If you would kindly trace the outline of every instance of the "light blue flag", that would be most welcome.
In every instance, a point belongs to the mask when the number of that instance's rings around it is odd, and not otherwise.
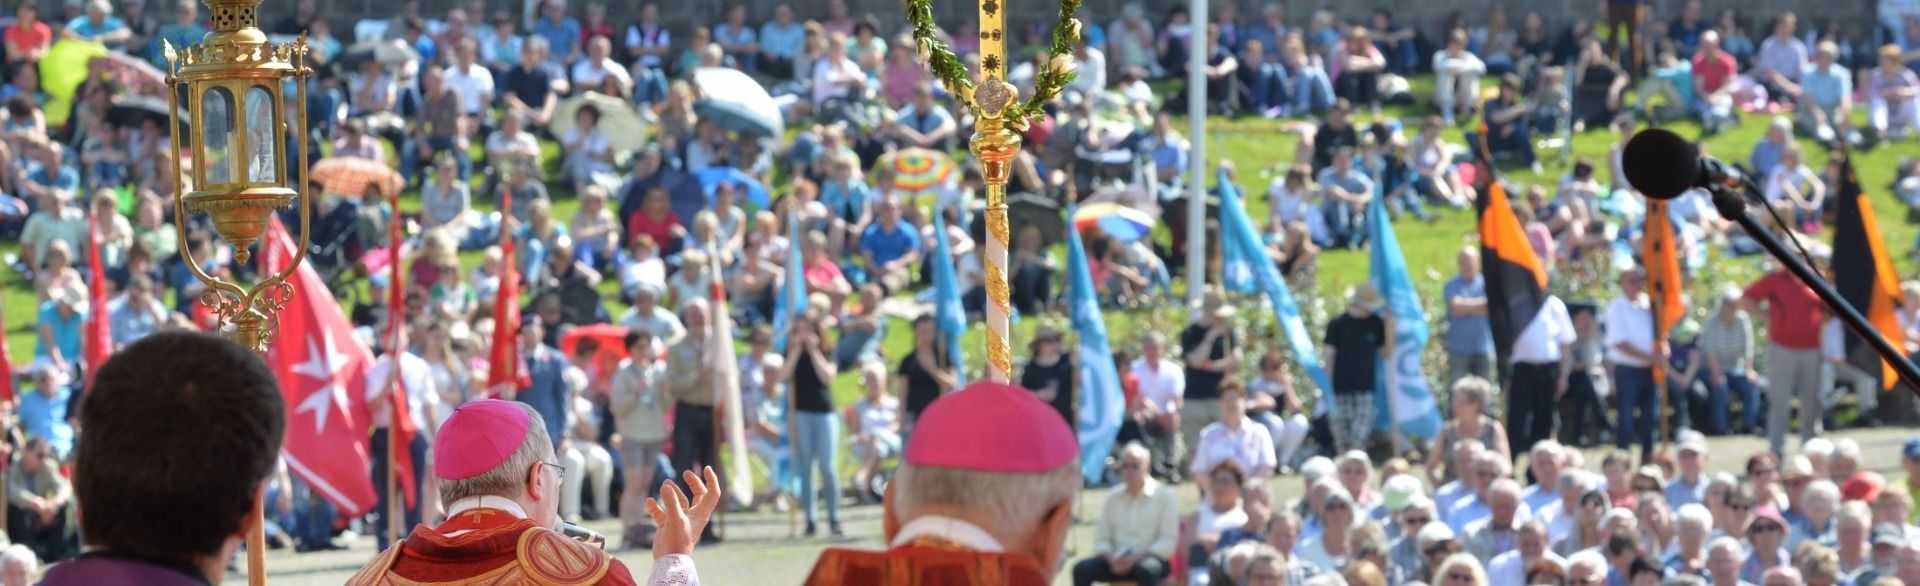
[[[1375,197],[1368,205],[1368,221],[1371,241],[1370,256],[1370,277],[1384,298],[1392,317],[1393,343],[1389,360],[1380,363],[1377,379],[1383,391],[1375,393],[1377,410],[1376,429],[1392,431],[1394,427],[1394,414],[1398,415],[1398,432],[1409,438],[1430,438],[1437,434],[1441,425],[1436,401],[1421,363],[1421,352],[1428,342],[1430,331],[1394,229],[1381,197]]]
[[[792,317],[799,315],[808,309],[808,293],[803,270],[804,260],[802,252],[803,244],[797,215],[789,213],[789,257],[787,261],[786,273],[782,290],[776,301],[772,323],[774,349],[779,352],[785,352]]]
[[[1068,228],[1068,266],[1072,324],[1078,335],[1079,400],[1078,405],[1078,435],[1083,477],[1089,483],[1101,483],[1106,471],[1106,457],[1110,454],[1123,417],[1124,400],[1118,373],[1114,364],[1108,336],[1093,284],[1087,256],[1077,230]]]
[[[956,379],[955,387],[960,388],[966,384],[961,339],[965,329],[965,315],[956,280],[949,240],[943,214],[936,210],[934,214],[934,238],[936,242],[936,250],[933,260],[933,278],[935,289],[934,299],[937,330],[942,336],[950,356]]]
[[[1238,293],[1253,293],[1259,291],[1253,272],[1253,259],[1266,259],[1263,247],[1256,251],[1258,256],[1250,255],[1239,246],[1222,246],[1222,260],[1223,284],[1226,290]],[[1224,193],[1230,191],[1238,196],[1238,188],[1230,180],[1224,167],[1218,171],[1217,180],[1218,189]]]
[[[1330,380],[1322,365],[1317,349],[1303,322],[1299,307],[1275,265],[1270,262],[1250,263],[1255,282],[1266,295],[1292,354],[1319,389],[1331,389]],[[1252,257],[1261,257],[1263,248],[1241,202],[1239,195],[1233,190],[1223,190],[1220,211],[1224,249],[1238,246],[1241,252]]]

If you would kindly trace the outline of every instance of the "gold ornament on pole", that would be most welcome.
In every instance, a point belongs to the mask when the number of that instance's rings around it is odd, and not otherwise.
[[[218,235],[234,247],[237,262],[248,262],[273,213],[293,205],[299,197],[300,242],[290,263],[277,274],[266,275],[250,287],[210,275],[192,255],[183,229],[178,243],[187,268],[207,286],[200,300],[214,310],[223,331],[230,326],[235,340],[264,355],[276,333],[276,314],[295,293],[286,280],[303,259],[309,244],[310,209],[295,178],[308,178],[306,140],[295,140],[297,175],[289,173],[287,147],[290,128],[303,132],[307,128],[305,79],[310,76],[305,34],[290,43],[273,45],[257,26],[260,0],[204,0],[212,19],[212,28],[199,45],[177,48],[163,41],[162,55],[166,58],[175,178],[174,199],[176,218],[183,223],[191,212],[208,214]],[[249,584],[265,585],[264,523],[257,523],[247,542]],[[183,116],[193,121],[184,153],[181,132]],[[291,79],[297,98],[289,109],[284,89]],[[191,157],[192,169],[184,169],[180,158]],[[262,514],[261,503],[256,503],[256,515]]]
[[[1012,162],[1021,149],[1021,132],[1027,129],[1031,120],[1044,115],[1041,107],[1077,76],[1074,56],[1082,25],[1074,16],[1081,0],[1062,1],[1046,63],[1033,77],[1033,92],[1021,103],[1018,89],[1004,79],[1008,67],[1005,50],[1005,0],[979,0],[979,84],[969,78],[965,66],[940,37],[933,20],[931,0],[907,0],[906,14],[913,30],[917,53],[953,96],[972,111],[976,121],[970,149],[979,161],[986,189],[986,222],[988,234],[984,267],[988,298],[985,311],[987,358],[986,379],[1007,383],[1012,372],[1010,337],[1011,308],[1007,258],[1011,232],[1006,193]]]

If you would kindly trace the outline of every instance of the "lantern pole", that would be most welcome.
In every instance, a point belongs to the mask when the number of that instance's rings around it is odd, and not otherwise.
[[[248,287],[208,273],[190,252],[185,229],[177,235],[185,266],[207,287],[198,300],[212,309],[219,330],[256,353],[265,354],[276,336],[278,312],[295,294],[287,279],[303,260],[309,245],[311,206],[304,203],[305,181],[308,175],[306,140],[296,141],[298,175],[291,174],[284,146],[290,131],[307,129],[305,78],[310,77],[305,33],[290,43],[272,45],[257,25],[260,0],[203,0],[212,15],[212,29],[198,45],[177,48],[163,40],[175,176],[173,196],[176,216],[184,224],[190,213],[206,213],[219,236],[234,248],[237,262],[248,263],[273,214],[299,200],[300,239],[287,264],[275,273],[263,265],[258,273],[264,277]],[[246,539],[249,585],[266,585],[265,507],[262,500],[253,506],[254,527]],[[294,80],[299,101],[287,108],[284,81]],[[185,129],[191,136],[183,152],[183,112],[199,123]],[[191,179],[180,159],[192,157]],[[248,126],[265,124],[265,132],[253,132]],[[254,137],[271,137],[262,144],[252,144]]]

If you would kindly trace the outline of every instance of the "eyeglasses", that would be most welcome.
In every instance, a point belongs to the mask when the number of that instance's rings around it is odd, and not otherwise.
[[[1139,462],[1121,462],[1120,468],[1124,470],[1131,470],[1144,468],[1144,464]]]
[[[1433,520],[1428,517],[1407,517],[1401,522],[1405,525],[1423,525],[1431,522]]]
[[[1327,511],[1342,510],[1349,510],[1350,508],[1345,502],[1331,502],[1324,505],[1324,509]]]
[[[1736,504],[1730,503],[1726,506],[1733,510],[1740,511],[1747,511],[1752,509],[1753,505],[1750,503],[1742,503]]]
[[[556,471],[558,480],[556,482],[557,485],[564,485],[565,474],[567,469],[564,465],[556,463],[542,461],[538,463],[544,467],[553,467]]]
[[[1763,533],[1778,532],[1782,530],[1782,528],[1776,524],[1770,523],[1764,524],[1756,524],[1749,528],[1749,533]]]
[[[1499,474],[1494,471],[1480,471],[1476,472],[1476,478],[1489,479],[1499,478]]]
[[[1772,468],[1757,468],[1749,471],[1749,476],[1755,476],[1770,475],[1776,473],[1778,469]]]
[[[1451,553],[1452,549],[1449,544],[1443,542],[1443,543],[1430,546],[1422,550],[1426,556],[1434,556],[1447,554]]]

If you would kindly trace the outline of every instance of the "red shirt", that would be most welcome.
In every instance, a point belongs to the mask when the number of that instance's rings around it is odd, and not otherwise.
[[[10,61],[21,61],[25,59],[25,53],[48,48],[52,38],[51,28],[43,21],[37,21],[30,27],[24,28],[18,24],[6,28],[4,35],[4,40],[23,53],[19,55],[10,55]]]
[[[652,238],[658,247],[665,249],[670,249],[670,243],[674,241],[673,228],[682,224],[680,220],[675,213],[668,211],[664,217],[656,219],[648,215],[646,211],[642,210],[634,213],[628,220],[627,231],[630,238],[642,234],[646,234]]]
[[[1756,302],[1765,301],[1768,306],[1768,338],[1770,342],[1792,349],[1811,350],[1819,347],[1820,331],[1825,319],[1825,308],[1812,289],[1784,270],[1777,270],[1752,283],[1745,292],[1745,299]]]
[[[1714,58],[1708,58],[1704,52],[1695,55],[1692,60],[1692,71],[1694,76],[1700,80],[1702,90],[1706,93],[1716,92],[1736,74],[1737,64],[1732,56],[1724,51],[1716,51]],[[1696,97],[1704,99],[1705,95]]]

